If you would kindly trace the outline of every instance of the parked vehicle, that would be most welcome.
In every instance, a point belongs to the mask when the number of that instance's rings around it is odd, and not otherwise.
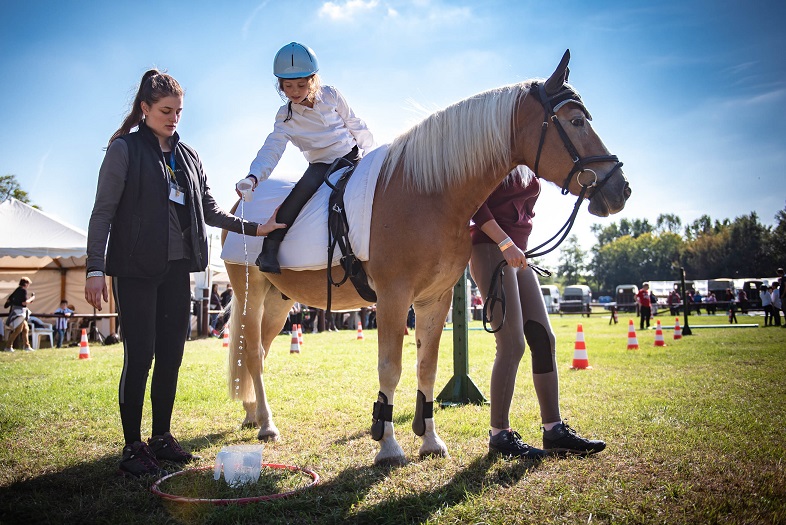
[[[546,307],[548,313],[558,313],[560,309],[560,293],[559,288],[555,285],[541,285],[541,289]]]
[[[637,311],[636,296],[639,290],[637,285],[633,284],[627,284],[623,285],[618,285],[615,292],[616,298],[617,308],[619,312],[633,312]]]
[[[577,313],[589,317],[591,313],[591,308],[592,294],[589,286],[582,285],[565,286],[560,303],[560,315],[568,313]]]

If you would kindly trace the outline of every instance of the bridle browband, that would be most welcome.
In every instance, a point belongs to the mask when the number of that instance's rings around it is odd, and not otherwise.
[[[524,252],[527,259],[545,255],[556,249],[564,240],[571,230],[582,202],[588,190],[593,189],[593,195],[598,192],[623,164],[616,155],[602,155],[581,157],[556,116],[556,112],[567,103],[575,103],[581,108],[587,119],[591,121],[591,116],[576,92],[565,83],[558,92],[550,96],[546,92],[544,83],[532,82],[529,92],[535,96],[544,108],[544,117],[533,172],[538,177],[539,162],[550,120],[552,122],[573,162],[573,167],[566,177],[561,190],[562,195],[569,195],[569,185],[574,173],[581,189],[569,219],[551,238],[537,246]],[[494,333],[502,328],[505,320],[506,303],[504,287],[502,285],[502,275],[507,262],[503,259],[497,266],[492,274],[489,290],[483,309],[483,325],[485,332]],[[597,173],[593,170],[585,167],[590,164],[610,161],[616,163],[602,180],[598,181]],[[496,330],[487,328],[493,321],[493,305],[500,301],[502,310],[502,321]],[[528,266],[541,275],[552,275],[549,271],[528,263]],[[592,180],[585,185],[580,178],[583,173],[592,173]],[[557,238],[559,238],[554,245],[546,249],[539,251]]]

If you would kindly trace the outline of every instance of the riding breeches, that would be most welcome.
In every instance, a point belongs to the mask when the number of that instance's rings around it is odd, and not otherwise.
[[[561,421],[559,405],[559,381],[556,363],[556,339],[551,326],[537,277],[530,267],[520,268],[505,267],[502,282],[506,299],[506,316],[501,328],[495,333],[496,353],[491,376],[491,428],[510,428],[509,415],[519,363],[525,351],[525,346],[529,345],[532,357],[532,378],[540,409],[542,424]],[[488,243],[473,244],[470,265],[471,274],[485,298],[488,293],[493,271],[504,258],[497,245]],[[501,304],[497,303],[489,315],[494,320],[491,324],[493,329],[499,328],[503,316]]]
[[[152,435],[162,435],[169,430],[179,374],[190,317],[191,303],[189,260],[170,261],[166,273],[154,278],[113,277],[113,289],[123,336],[124,352],[124,362],[119,387],[119,402],[124,434],[127,444],[140,441],[142,412],[149,369],[153,366],[150,397],[152,408]]]

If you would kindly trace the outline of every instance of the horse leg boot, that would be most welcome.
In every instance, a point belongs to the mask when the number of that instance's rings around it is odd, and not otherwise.
[[[375,458],[375,464],[380,465],[404,465],[405,459],[403,450],[395,439],[394,428],[392,421],[393,408],[393,404],[389,404],[387,396],[380,391],[378,394],[378,400],[374,403],[371,430],[371,434],[373,439],[379,442],[380,446],[380,450]]]
[[[282,241],[302,209],[322,184],[324,175],[330,165],[322,163],[310,164],[303,176],[295,185],[278,210],[276,216],[276,221],[288,225],[284,228],[278,229],[268,234],[263,242],[262,250],[256,261],[256,265],[264,272],[277,274],[281,273],[278,257],[279,248]]]

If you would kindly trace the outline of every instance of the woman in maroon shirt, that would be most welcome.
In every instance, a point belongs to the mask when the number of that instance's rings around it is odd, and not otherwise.
[[[532,227],[533,209],[540,192],[540,183],[533,173],[522,166],[511,172],[474,215],[471,233],[473,246],[470,267],[471,275],[483,293],[487,293],[495,267],[504,259],[508,265],[501,280],[506,295],[506,317],[501,329],[502,313],[496,309],[488,314],[493,318],[492,328],[496,330],[496,354],[491,377],[491,402],[489,451],[507,456],[535,459],[554,453],[592,454],[606,448],[603,441],[582,438],[561,419],[559,404],[559,382],[556,361],[556,339],[551,326],[536,274],[528,267],[525,252]],[[509,415],[519,362],[523,356],[526,344],[531,348],[533,381],[540,408],[543,431],[543,450],[527,445],[510,426]]]

